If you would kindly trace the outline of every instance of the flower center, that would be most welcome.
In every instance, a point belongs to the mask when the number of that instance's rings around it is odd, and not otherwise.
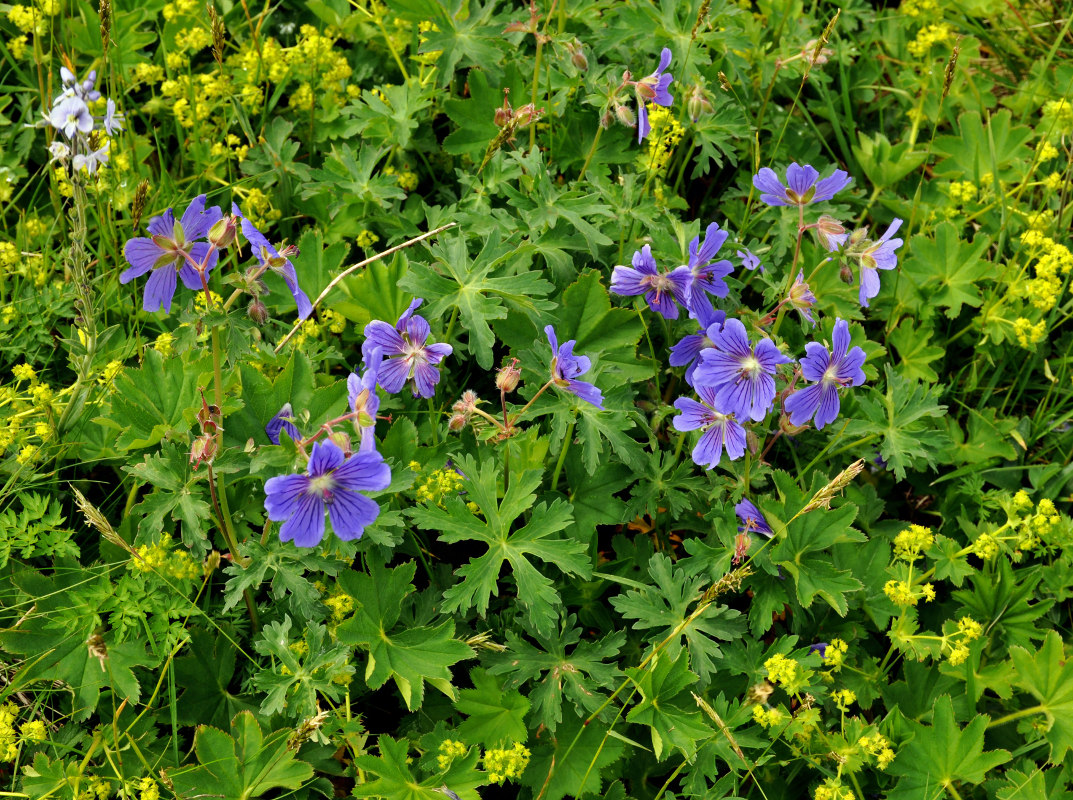
[[[763,369],[760,363],[754,355],[750,355],[741,360],[741,373],[743,377],[751,378],[756,376]]]
[[[656,299],[658,301],[662,293],[671,290],[673,283],[666,275],[660,274],[647,276],[641,281],[642,285],[646,285],[650,287],[655,291]]]
[[[320,494],[325,501],[331,502],[336,483],[331,473],[310,478],[308,492],[310,494]]]

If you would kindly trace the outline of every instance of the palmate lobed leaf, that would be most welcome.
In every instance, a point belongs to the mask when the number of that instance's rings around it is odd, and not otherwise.
[[[480,748],[472,747],[465,755],[452,760],[447,770],[419,781],[410,768],[408,753],[409,743],[406,739],[397,740],[386,734],[377,738],[378,757],[367,754],[360,755],[354,761],[354,767],[377,777],[353,787],[353,796],[357,798],[383,798],[387,800],[444,800],[448,796],[441,791],[441,787],[447,787],[463,800],[481,800],[475,788],[487,783],[487,777],[476,769]]]
[[[556,620],[561,600],[550,579],[539,572],[528,557],[533,556],[560,569],[563,573],[588,578],[592,573],[585,546],[579,542],[552,536],[567,527],[572,520],[571,505],[560,499],[536,505],[535,489],[542,483],[542,471],[532,470],[513,474],[509,488],[500,501],[497,488],[498,467],[491,459],[477,463],[471,456],[460,461],[464,489],[484,515],[483,519],[470,510],[459,497],[446,499],[444,507],[416,508],[408,512],[420,527],[440,532],[440,540],[446,543],[472,540],[488,544],[487,552],[464,565],[455,572],[462,580],[444,593],[444,613],[472,607],[483,617],[488,610],[491,596],[499,593],[499,576],[505,562],[509,564],[520,602],[539,631],[549,631]],[[528,523],[514,531],[516,521],[530,508],[534,510]]]
[[[1009,655],[1015,669],[1014,685],[1037,699],[1049,725],[1042,735],[1050,746],[1048,762],[1052,764],[1061,764],[1069,750],[1073,748],[1073,660],[1066,655],[1062,640],[1058,633],[1052,629],[1034,654],[1023,647],[1017,646],[1010,648]]]
[[[901,778],[894,790],[886,795],[891,800],[925,800],[942,796],[948,787],[963,782],[978,784],[986,778],[989,771],[1011,759],[1011,753],[1001,749],[984,751],[984,733],[990,718],[985,715],[975,715],[968,725],[961,729],[955,719],[952,698],[948,695],[943,695],[935,701],[931,726],[915,721],[908,724],[914,735],[911,741],[901,749],[887,771]]]

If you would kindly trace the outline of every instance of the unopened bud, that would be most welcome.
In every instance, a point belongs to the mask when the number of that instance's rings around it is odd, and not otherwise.
[[[854,283],[853,271],[849,265],[845,263],[841,265],[839,277],[841,281],[849,285]]]
[[[703,115],[712,113],[713,107],[700,85],[696,85],[690,92],[687,101],[687,109],[691,119],[695,122]]]
[[[792,424],[788,415],[784,413],[780,415],[779,426],[781,431],[785,434],[791,436],[796,436],[807,430],[808,426],[806,425],[799,426]]]
[[[255,299],[248,305],[248,315],[256,324],[261,325],[265,324],[270,316],[267,308],[263,302],[259,299]]]
[[[614,107],[614,114],[620,124],[627,127],[634,127],[636,124],[636,117],[632,109],[622,104],[616,103]]]
[[[236,239],[237,227],[234,216],[228,214],[215,223],[210,229],[208,236],[209,241],[219,250],[227,249]]]
[[[840,221],[828,215],[824,214],[819,218],[814,229],[816,236],[820,243],[827,251],[832,252],[837,249],[847,229],[844,226]]]
[[[348,457],[352,453],[351,446],[350,437],[344,430],[333,430],[328,433],[328,438],[342,450]]]
[[[608,129],[615,119],[615,115],[610,110],[606,110],[601,116],[599,122],[600,127],[604,129]]]
[[[519,359],[512,359],[511,363],[503,365],[497,373],[495,381],[497,387],[504,393],[513,392],[517,387],[522,373],[515,367]]]
[[[499,106],[494,112],[493,121],[496,126],[502,128],[511,122],[513,115],[511,111]]]
[[[750,429],[746,432],[746,442],[749,452],[754,455],[759,451],[759,440],[756,434]]]
[[[189,460],[195,470],[199,467],[201,463],[211,463],[215,456],[217,448],[217,440],[215,436],[209,433],[205,433],[195,438],[192,445]]]
[[[533,104],[529,103],[519,108],[515,114],[515,120],[517,127],[524,128],[539,118],[543,114],[543,110],[537,110]]]
[[[448,427],[450,431],[457,432],[463,429],[467,423],[467,417],[463,414],[459,413],[453,415],[449,418]]]
[[[571,63],[580,71],[584,72],[588,70],[588,60],[584,53],[583,46],[576,38],[572,42],[567,43],[566,47],[570,54]]]

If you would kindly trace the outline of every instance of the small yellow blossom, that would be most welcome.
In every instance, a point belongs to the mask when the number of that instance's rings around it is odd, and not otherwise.
[[[454,759],[465,755],[468,749],[461,741],[456,740],[446,739],[439,745],[439,753],[437,756],[437,764],[441,770],[446,771]]]
[[[490,783],[501,784],[518,779],[527,767],[531,754],[529,749],[517,742],[511,749],[490,749],[485,752],[483,760],[485,770],[489,775]]]
[[[934,543],[934,535],[931,529],[920,525],[913,524],[907,529],[896,535],[894,545],[894,557],[912,562],[922,557],[924,552]]]
[[[366,229],[362,229],[357,235],[355,241],[357,246],[363,249],[367,249],[379,241],[379,236]]]
[[[969,181],[953,181],[948,188],[948,192],[951,200],[958,204],[962,204],[970,202],[976,198],[978,191],[976,184]]]
[[[11,372],[17,381],[28,380],[33,381],[36,377],[36,372],[32,366],[27,363],[17,364]]]
[[[19,453],[16,457],[16,461],[21,465],[26,465],[34,460],[38,452],[38,448],[33,445],[27,445],[21,449]]]
[[[831,697],[837,707],[843,711],[848,710],[848,706],[856,702],[856,696],[854,692],[848,689],[837,690],[831,693]]]
[[[910,53],[919,58],[927,54],[930,49],[936,45],[947,42],[953,38],[953,32],[950,25],[946,23],[940,23],[926,26],[920,30],[915,39],[907,45]]]
[[[798,666],[797,662],[781,654],[776,654],[763,663],[769,680],[774,683],[789,684],[793,683],[798,674]]]
[[[988,560],[998,555],[1000,551],[1000,546],[997,540],[991,535],[987,533],[983,533],[971,544],[972,553],[980,558],[984,560]]]
[[[982,625],[966,615],[957,621],[957,626],[958,630],[964,637],[966,641],[971,641],[980,637],[983,633]]]
[[[814,800],[856,800],[854,793],[848,788],[843,786],[837,778],[828,778],[816,790],[814,796]]]
[[[885,737],[878,733],[861,737],[858,741],[858,745],[869,755],[876,759],[877,766],[881,769],[885,769],[895,759],[895,754],[891,748],[890,743]]]
[[[142,778],[138,784],[138,792],[139,790],[138,800],[159,800],[160,795],[158,786],[151,776],[147,776]]]
[[[780,724],[783,719],[783,714],[781,710],[777,708],[768,708],[758,704],[753,706],[753,715],[754,721],[766,728]]]

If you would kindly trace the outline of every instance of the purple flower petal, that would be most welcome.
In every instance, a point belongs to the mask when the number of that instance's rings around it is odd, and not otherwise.
[[[269,519],[273,521],[285,521],[293,513],[296,503],[309,491],[309,476],[302,474],[293,474],[269,478],[265,485],[265,508]]]
[[[401,390],[409,376],[409,368],[404,358],[391,358],[384,362],[377,374],[378,383],[388,394],[395,394]]]
[[[382,491],[390,485],[390,469],[379,453],[352,455],[345,463],[334,472],[333,476],[340,487],[352,491]]]
[[[121,284],[125,284],[156,267],[158,260],[168,255],[160,246],[150,238],[144,237],[136,237],[127,242],[124,249],[124,255],[131,267],[122,273],[120,277]]]
[[[309,476],[322,476],[342,466],[346,457],[341,448],[330,440],[314,441],[307,469]]]
[[[368,365],[369,355],[374,349],[380,349],[385,356],[400,355],[405,351],[405,343],[398,331],[387,323],[380,320],[374,320],[366,325],[364,332],[366,339],[362,346],[363,361]]]
[[[380,507],[375,501],[363,495],[349,491],[343,490],[335,493],[328,505],[328,512],[334,534],[345,541],[358,539],[362,536],[366,527],[374,522],[379,515]],[[357,455],[369,455],[367,453]]]
[[[814,185],[819,175],[818,171],[809,165],[800,165],[796,163],[791,163],[787,169],[786,176],[788,188],[800,198],[804,198],[806,194]]]
[[[176,288],[176,270],[174,266],[168,265],[154,270],[146,284],[143,299],[143,309],[147,312],[154,312],[162,308],[166,313],[170,313],[171,304]]]
[[[322,541],[325,529],[325,503],[321,495],[305,494],[294,503],[292,512],[280,529],[280,541],[293,541],[296,546],[303,547],[314,547]]]

